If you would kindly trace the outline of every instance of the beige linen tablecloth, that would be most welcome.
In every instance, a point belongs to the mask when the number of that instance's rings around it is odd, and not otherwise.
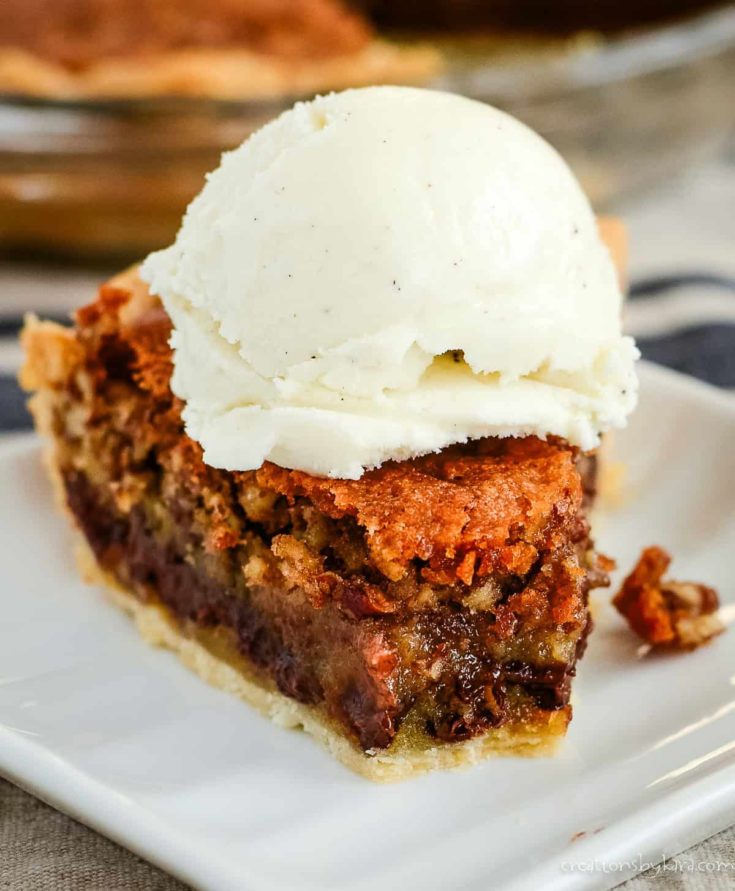
[[[46,805],[7,782],[0,780],[0,891],[140,891],[185,891],[185,886],[117,845]],[[735,827],[713,837],[695,848],[621,885],[621,891],[731,891],[735,886]]]
[[[118,846],[0,779],[0,891],[161,891],[182,891],[185,886]],[[633,280],[694,271],[707,273],[712,277],[735,277],[735,170],[731,164],[720,164],[694,171],[656,195],[647,196],[625,214],[631,234],[631,264]],[[625,891],[669,891],[723,891],[735,889],[735,828],[731,828],[672,860],[623,884]],[[72,274],[0,265],[0,310],[4,299],[27,308],[56,312],[89,299],[96,276],[90,273]],[[627,318],[635,335],[649,337],[653,327],[660,326],[662,302],[653,305],[643,297],[630,305]],[[735,294],[697,295],[696,312],[700,317],[735,319]],[[18,357],[14,345],[0,354],[0,372],[11,373]],[[691,312],[692,303],[682,300],[680,288],[669,301],[669,310],[681,317],[683,311]],[[733,383],[714,381],[725,387]]]

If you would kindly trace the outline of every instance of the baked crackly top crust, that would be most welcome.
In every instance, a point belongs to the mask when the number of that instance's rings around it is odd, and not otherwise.
[[[257,470],[231,474],[240,492],[254,488],[284,497],[289,503],[305,499],[330,519],[348,519],[362,528],[373,565],[388,579],[400,579],[414,560],[423,564],[422,576],[433,583],[452,584],[458,580],[470,586],[474,579],[493,574],[527,574],[540,552],[559,546],[581,534],[583,489],[576,463],[578,453],[564,442],[528,438],[488,439],[455,446],[408,461],[387,463],[355,480],[326,479],[267,463]],[[55,329],[60,351],[58,361],[50,364],[48,323],[26,329],[25,344],[28,360],[23,382],[29,390],[44,386],[63,386],[81,357],[116,348],[130,355],[137,385],[149,394],[147,417],[136,418],[139,438],[168,453],[178,472],[206,489],[211,471],[204,462],[200,446],[185,434],[181,418],[182,403],[169,391],[173,357],[168,343],[171,327],[167,315],[133,270],[103,286],[96,301],[78,312],[76,333]],[[34,331],[42,333],[45,369],[34,362]],[[102,368],[92,369],[93,374],[104,374]]]
[[[338,519],[351,516],[364,529],[374,559],[387,575],[399,574],[404,566],[415,559],[432,564],[447,561],[456,576],[469,585],[475,574],[486,577],[504,566],[517,572],[528,571],[540,546],[548,546],[552,526],[560,527],[581,508],[582,489],[572,450],[565,446],[529,437],[523,439],[485,440],[445,449],[440,453],[398,463],[391,462],[365,474],[358,480],[340,480],[319,478],[266,463],[256,474],[259,484],[289,497],[308,497],[325,515]]]

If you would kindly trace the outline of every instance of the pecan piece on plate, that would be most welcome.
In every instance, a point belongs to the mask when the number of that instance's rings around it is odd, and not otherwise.
[[[612,601],[617,610],[624,616],[633,631],[654,647],[681,650],[695,649],[723,631],[725,627],[717,614],[719,603],[717,592],[709,586],[694,582],[680,582],[663,578],[671,562],[671,556],[657,545],[645,548],[635,566]]]

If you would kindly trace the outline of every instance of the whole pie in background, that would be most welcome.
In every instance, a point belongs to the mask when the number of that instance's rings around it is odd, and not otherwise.
[[[353,85],[387,82],[423,82],[437,70],[439,56],[427,47],[402,47],[378,39],[366,18],[337,0],[4,0],[0,7],[0,91],[58,98],[150,96],[159,94],[246,99],[301,94]]]

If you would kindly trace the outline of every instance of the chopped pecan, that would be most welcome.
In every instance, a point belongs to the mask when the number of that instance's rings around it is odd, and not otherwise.
[[[725,629],[717,614],[719,602],[715,589],[699,583],[673,581],[663,578],[672,560],[669,554],[660,547],[650,546],[643,551],[636,565],[613,600],[613,605],[624,616],[632,630],[654,647],[681,650],[689,650],[700,647]]]

